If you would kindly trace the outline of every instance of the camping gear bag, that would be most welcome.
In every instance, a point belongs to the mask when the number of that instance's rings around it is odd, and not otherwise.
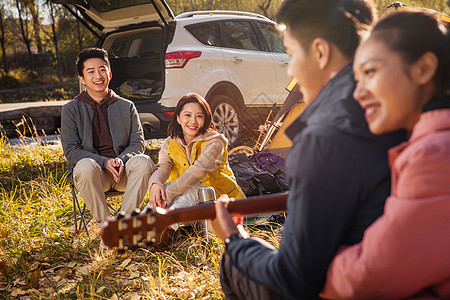
[[[266,151],[261,151],[263,152],[258,152],[250,156],[249,155],[249,160],[259,165],[262,169],[271,173],[277,178],[280,183],[282,187],[282,191],[288,190],[288,185],[287,180],[285,174],[285,160],[273,153]]]
[[[264,170],[257,164],[251,161],[243,153],[235,153],[228,156],[230,166],[236,178],[238,184],[241,188],[246,196],[254,196],[264,194],[278,193],[284,191],[282,184],[278,178],[268,171]]]

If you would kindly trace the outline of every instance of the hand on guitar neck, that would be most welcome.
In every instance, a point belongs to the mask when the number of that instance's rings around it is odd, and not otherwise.
[[[158,242],[165,228],[175,223],[194,222],[209,219],[214,219],[216,215],[215,207],[214,203],[204,203],[196,206],[172,210],[162,209],[158,209],[126,216],[120,218],[112,217],[108,218],[106,223],[101,232],[101,237],[105,245],[111,248],[116,247],[122,248],[131,247],[146,247],[141,243],[144,239],[147,245]],[[266,195],[236,200],[229,203],[227,208],[232,216],[245,216],[281,212],[286,210],[286,205],[287,193],[277,194]]]

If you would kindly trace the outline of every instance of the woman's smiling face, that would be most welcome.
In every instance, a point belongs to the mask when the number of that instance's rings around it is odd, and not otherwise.
[[[193,103],[186,103],[183,107],[180,113],[177,117],[177,121],[181,126],[183,132],[183,136],[186,143],[189,143],[200,131],[204,124],[205,120],[205,115],[200,104],[192,102]]]
[[[376,38],[372,37],[361,44],[356,53],[354,63],[355,80],[357,81],[357,86],[354,92],[354,98],[358,101],[365,112],[365,116],[370,128],[371,132],[375,134],[381,134],[400,129],[405,129],[410,132],[419,118],[422,109],[423,103],[421,99],[420,85],[415,82],[413,74],[416,63],[406,64],[399,53],[389,50],[384,42]]]

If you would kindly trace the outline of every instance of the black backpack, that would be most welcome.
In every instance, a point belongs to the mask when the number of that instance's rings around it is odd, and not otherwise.
[[[229,164],[236,178],[238,184],[241,188],[246,196],[252,196],[282,192],[284,189],[278,178],[271,173],[264,170],[254,162],[250,161],[244,154],[238,153],[233,153],[228,156]]]

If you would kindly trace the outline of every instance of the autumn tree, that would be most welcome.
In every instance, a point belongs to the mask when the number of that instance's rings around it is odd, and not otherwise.
[[[33,59],[32,55],[31,46],[32,39],[28,25],[28,15],[29,11],[27,7],[23,1],[19,0],[15,0],[15,5],[17,9],[21,36],[22,36],[22,39],[26,46],[28,54],[31,69],[34,69],[33,63]]]
[[[47,1],[47,6],[49,7],[51,23],[51,37],[53,44],[55,52],[56,59],[58,72],[58,76],[60,83],[62,80],[62,72],[63,74],[62,67],[61,58],[59,50],[58,40],[59,36],[56,29],[56,24],[54,6],[51,1]]]
[[[6,32],[5,34],[6,29],[6,27],[5,29],[6,24],[4,21],[4,7],[2,3],[0,6],[0,45],[2,50],[2,54],[3,68],[5,72],[8,72],[8,68],[6,54],[6,46],[5,48],[6,40]]]
[[[26,0],[25,4],[30,12],[33,21],[32,26],[33,27],[34,39],[38,53],[42,53],[43,51],[42,43],[41,39],[41,35],[40,14],[40,8],[39,4],[37,0]]]

